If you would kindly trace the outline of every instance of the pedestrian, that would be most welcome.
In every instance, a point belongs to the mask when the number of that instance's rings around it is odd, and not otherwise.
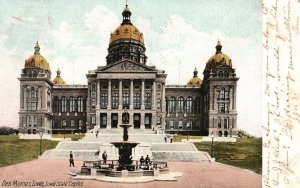
[[[145,159],[146,166],[150,161],[150,159],[148,155],[147,155]]]
[[[171,135],[170,142],[171,144],[173,140],[173,135]]]
[[[143,157],[144,156],[141,156],[140,161],[140,165],[142,166],[143,165],[145,161]]]
[[[102,155],[103,163],[104,164],[106,164],[107,156],[107,154],[105,150]]]
[[[70,155],[69,159],[70,167],[73,166],[74,168],[74,162],[73,155],[72,151],[70,151]]]
[[[96,138],[98,138],[98,131],[96,131]]]
[[[165,143],[167,143],[167,136],[165,134],[164,139]]]

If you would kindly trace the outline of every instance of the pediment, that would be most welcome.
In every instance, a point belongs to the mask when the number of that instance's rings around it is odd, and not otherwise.
[[[136,72],[151,71],[155,71],[157,70],[153,67],[150,67],[142,64],[136,63],[126,60],[119,62],[109,65],[99,68],[98,71],[113,72],[133,72],[138,71]]]

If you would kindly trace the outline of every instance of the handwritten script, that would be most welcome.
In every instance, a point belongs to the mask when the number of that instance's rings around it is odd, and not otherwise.
[[[300,31],[299,14],[295,7],[299,7],[300,5],[297,1],[288,0],[284,1],[276,0],[265,0],[262,5],[263,21],[263,47],[264,85],[264,108],[263,137],[263,187],[285,187],[295,183],[295,177],[294,158],[291,157],[295,148],[300,146],[295,145],[295,137],[297,137],[295,128],[300,122],[299,102],[300,98],[299,91],[297,90],[296,81],[299,81],[299,71],[297,72],[295,61],[297,52],[299,56],[300,51],[296,52],[295,43],[299,39]]]

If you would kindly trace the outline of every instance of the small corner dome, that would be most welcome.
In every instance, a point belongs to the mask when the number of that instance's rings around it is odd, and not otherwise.
[[[195,69],[193,73],[194,74],[193,78],[188,81],[187,85],[192,86],[200,86],[202,84],[202,80],[198,77],[198,72],[196,68]]]
[[[40,54],[40,47],[38,42],[36,42],[34,49],[35,50],[33,55],[32,55],[28,58],[25,61],[25,68],[37,68],[51,72],[49,64],[45,58]]]
[[[60,76],[61,72],[60,69],[57,70],[57,74],[56,78],[54,78],[52,82],[53,82],[54,85],[66,85],[66,83],[64,79],[60,77],[62,76]]]

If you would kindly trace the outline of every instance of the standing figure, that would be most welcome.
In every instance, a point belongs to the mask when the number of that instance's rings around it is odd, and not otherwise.
[[[96,138],[98,138],[98,131],[96,131]]]
[[[143,157],[144,156],[141,156],[140,161],[140,165],[142,166],[143,165],[145,161]]]
[[[173,135],[171,135],[170,142],[171,144],[173,141]]]
[[[69,159],[70,167],[73,166],[74,168],[74,162],[73,155],[72,151],[70,151],[70,155]]]
[[[165,134],[164,139],[165,143],[167,143],[167,136]]]
[[[145,159],[146,166],[147,164],[148,166],[148,164],[150,161],[150,159],[148,155],[147,155]]]
[[[102,158],[104,162],[102,163],[106,164],[107,156],[107,154],[105,150],[102,155]]]

